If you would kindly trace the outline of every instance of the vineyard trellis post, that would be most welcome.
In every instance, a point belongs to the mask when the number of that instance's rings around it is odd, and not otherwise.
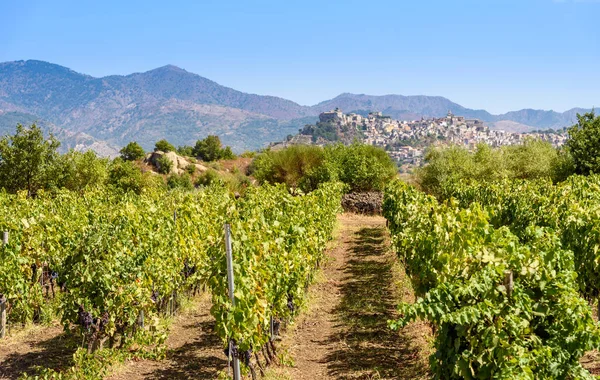
[[[504,285],[506,289],[507,293],[507,297],[510,299],[512,295],[513,287],[514,289],[513,278],[513,272],[507,269],[504,273],[505,277],[504,281]]]
[[[0,294],[0,338],[5,338],[6,334],[7,312],[7,301],[4,295]],[[3,231],[3,246],[7,246],[8,242],[9,235],[8,231]]]
[[[227,273],[229,293],[230,298],[233,306],[235,307],[234,288],[234,280],[233,263],[231,243],[230,234],[230,225],[226,223],[224,227],[225,241],[226,250],[227,268]],[[229,355],[232,359],[233,363],[234,380],[241,380],[241,375],[239,362],[239,358],[232,356],[233,339],[230,339],[229,344]]]
[[[6,334],[6,330],[7,314],[6,308],[7,301],[4,295],[0,295],[0,338],[5,338]]]

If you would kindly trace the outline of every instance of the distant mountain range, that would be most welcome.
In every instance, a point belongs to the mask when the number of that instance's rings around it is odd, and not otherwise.
[[[112,155],[122,146],[133,140],[140,142],[146,149],[152,148],[155,141],[165,137],[176,145],[191,144],[209,134],[217,134],[237,151],[260,148],[269,142],[282,140],[289,134],[294,134],[306,124],[314,122],[320,112],[338,108],[346,112],[380,111],[394,118],[407,119],[445,115],[449,110],[457,115],[484,120],[494,127],[523,131],[533,129],[561,128],[575,123],[577,114],[588,110],[576,108],[563,113],[527,109],[494,116],[487,111],[468,109],[442,97],[389,95],[379,96],[344,94],[313,106],[303,106],[282,98],[244,93],[218,84],[210,80],[171,65],[155,69],[144,73],[98,78],[78,73],[65,67],[41,61],[30,60],[0,63],[0,134],[13,133],[16,123],[29,124],[35,121],[45,129],[51,131],[61,139],[65,148],[94,149],[102,154]]]

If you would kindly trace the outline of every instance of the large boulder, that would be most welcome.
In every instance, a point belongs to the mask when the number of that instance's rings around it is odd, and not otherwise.
[[[158,157],[165,156],[174,164],[170,172],[176,174],[181,174],[185,172],[186,168],[192,163],[185,158],[181,156],[174,152],[169,152],[155,151],[147,154],[144,162],[148,163],[154,166],[154,167],[158,167]],[[203,172],[208,169],[203,165],[195,163],[196,171]]]

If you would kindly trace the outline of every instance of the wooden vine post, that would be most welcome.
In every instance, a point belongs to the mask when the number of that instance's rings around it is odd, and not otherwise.
[[[226,223],[224,227],[225,239],[226,252],[227,266],[227,273],[229,293],[230,298],[233,306],[235,307],[234,288],[234,280],[233,263],[231,243],[230,234],[230,225]],[[239,358],[232,355],[233,339],[230,339],[229,344],[229,355],[232,359],[233,363],[234,380],[241,380],[241,376]]]
[[[504,279],[504,285],[506,289],[507,293],[507,297],[510,299],[512,296],[512,292],[514,287],[513,280],[513,275],[512,271],[508,270],[504,271],[505,278]]]
[[[5,338],[6,334],[7,312],[7,300],[4,295],[0,294],[0,338]],[[8,243],[8,235],[9,237],[8,231],[3,231],[3,246],[6,246]]]

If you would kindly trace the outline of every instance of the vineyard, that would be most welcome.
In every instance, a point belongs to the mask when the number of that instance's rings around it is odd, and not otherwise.
[[[399,181],[388,186],[384,201],[384,210],[397,254],[405,266],[419,300],[412,304],[400,304],[401,318],[390,322],[391,328],[399,328],[416,319],[424,319],[430,322],[435,333],[435,352],[430,358],[430,365],[435,378],[568,379],[593,377],[580,365],[580,357],[600,345],[600,329],[592,317],[591,305],[599,295],[598,256],[600,222],[599,181],[597,177],[572,177],[568,181],[554,186],[550,181],[510,181],[488,184],[475,183],[469,184],[451,183],[444,188],[441,202]]]
[[[307,195],[292,196],[284,186],[263,186],[249,189],[244,197],[237,199],[218,185],[197,192],[149,191],[141,195],[94,191],[79,194],[63,190],[51,195],[41,193],[33,200],[22,194],[14,195],[0,194],[0,231],[8,231],[8,243],[0,249],[0,294],[4,296],[8,327],[30,322],[41,323],[55,312],[60,316],[65,329],[80,339],[82,348],[77,353],[81,358],[109,347],[114,350],[125,349],[135,342],[142,342],[150,349],[159,346],[167,338],[160,326],[160,317],[176,313],[183,296],[206,290],[212,295],[211,313],[215,320],[215,329],[227,353],[238,358],[245,364],[242,368],[254,376],[276,357],[276,348],[273,338],[282,323],[293,320],[323,256],[323,250],[332,233],[342,194],[340,184],[327,184]],[[223,226],[230,224],[235,284],[235,304],[228,297],[227,265]],[[45,377],[69,376],[48,370]],[[93,375],[102,378],[105,368]]]

